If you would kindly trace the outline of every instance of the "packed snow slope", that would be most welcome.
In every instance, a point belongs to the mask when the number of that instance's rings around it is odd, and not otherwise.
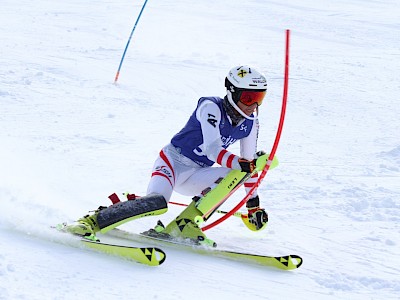
[[[20,0],[1,0],[0,20],[0,299],[203,299],[208,296],[214,299],[400,299],[400,139],[399,102],[400,38],[399,5],[397,0],[362,1],[356,0],[249,1],[229,0],[205,1],[149,0],[132,39],[116,86],[113,82],[125,45],[144,1]],[[145,193],[153,162],[159,151],[184,124],[201,96],[224,96],[224,78],[231,67],[241,64],[257,65],[268,77],[268,96],[261,107],[259,148],[270,151],[274,140],[282,102],[284,61],[285,29],[291,29],[289,98],[284,128],[277,154],[281,165],[268,173],[258,193],[270,216],[269,228],[259,233],[251,232],[235,217],[206,232],[223,248],[272,255],[299,254],[305,259],[301,268],[288,272],[165,248],[167,259],[163,266],[153,268],[73,246],[74,242],[67,236],[51,230],[51,226],[63,221],[71,221],[102,205],[109,205],[107,196],[114,192]],[[158,218],[150,217],[124,225],[124,229],[137,232],[154,226]],[[165,224],[174,218],[183,208],[171,205],[167,214],[159,217]],[[222,206],[228,210],[243,198],[244,192],[240,191]],[[173,200],[187,203],[191,200],[174,193]],[[231,150],[238,153],[236,144]]]

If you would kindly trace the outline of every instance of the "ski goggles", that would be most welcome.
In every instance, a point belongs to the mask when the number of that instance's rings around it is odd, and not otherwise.
[[[253,90],[251,91],[247,90],[243,90],[245,91],[241,91],[241,93],[239,99],[240,102],[247,106],[250,106],[255,103],[259,106],[261,105],[266,94],[266,90]]]

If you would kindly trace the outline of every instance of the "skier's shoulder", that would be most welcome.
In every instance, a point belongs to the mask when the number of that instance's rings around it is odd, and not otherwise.
[[[203,97],[199,99],[197,108],[197,112],[196,114],[199,120],[200,115],[217,114],[220,116],[222,109],[222,99],[218,97]]]
[[[214,97],[208,96],[210,97],[201,97],[198,101],[198,106],[210,105],[214,104],[220,106],[218,105],[222,104],[223,99],[219,97]]]

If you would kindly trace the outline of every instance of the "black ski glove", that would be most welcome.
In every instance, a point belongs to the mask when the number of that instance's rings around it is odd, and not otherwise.
[[[246,206],[248,210],[248,217],[249,223],[253,224],[254,225],[256,230],[258,230],[262,229],[267,225],[268,221],[268,215],[265,211],[265,209],[260,208],[259,203],[259,197],[257,196],[248,200]]]
[[[256,163],[258,158],[263,155],[266,154],[263,150],[259,151],[255,154],[255,159],[251,160],[247,160],[243,158],[239,158],[239,162],[241,169],[242,172],[251,173],[256,169]]]
[[[241,169],[242,172],[251,173],[255,170],[256,166],[256,159],[254,159],[250,161],[243,158],[239,158],[239,162]]]

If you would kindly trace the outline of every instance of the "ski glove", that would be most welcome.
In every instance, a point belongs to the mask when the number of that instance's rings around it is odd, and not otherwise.
[[[240,157],[238,161],[242,172],[251,173],[255,170],[256,166],[256,159],[254,159],[250,161]]]
[[[256,169],[256,163],[258,158],[263,155],[266,154],[263,150],[259,151],[255,154],[255,159],[251,160],[247,160],[243,158],[239,158],[239,160],[238,161],[242,172],[251,173]]]
[[[265,209],[260,208],[259,203],[259,197],[257,196],[248,200],[246,206],[248,210],[248,217],[249,223],[254,225],[255,226],[255,230],[260,230],[264,228],[267,225],[268,221],[268,215],[265,211]]]

